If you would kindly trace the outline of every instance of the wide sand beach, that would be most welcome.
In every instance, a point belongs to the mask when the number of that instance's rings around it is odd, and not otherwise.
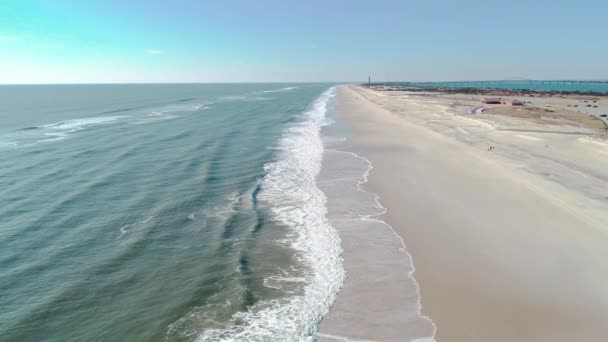
[[[605,341],[608,335],[608,170],[608,144],[599,133],[584,127],[573,127],[560,123],[546,130],[542,123],[528,123],[521,119],[502,116],[462,114],[453,106],[454,100],[431,96],[424,97],[404,92],[380,92],[357,86],[341,86],[337,90],[338,109],[341,119],[354,130],[349,140],[358,154],[373,163],[366,189],[376,194],[387,211],[382,217],[403,239],[415,267],[414,276],[420,288],[422,313],[432,319],[437,328],[435,340],[443,341]],[[377,338],[372,334],[356,338],[374,340],[407,340],[394,333],[390,338]],[[391,291],[408,290],[397,285]],[[343,335],[348,336],[348,327],[342,327]]]

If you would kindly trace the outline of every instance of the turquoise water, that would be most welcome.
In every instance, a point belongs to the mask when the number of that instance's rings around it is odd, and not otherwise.
[[[456,82],[400,82],[395,84],[411,86],[420,86],[466,88],[507,89],[529,90],[548,91],[581,92],[589,92],[608,93],[608,81],[551,81],[520,80],[516,81],[478,81]]]
[[[118,85],[0,86],[0,336],[7,341],[162,341],[252,339],[300,340],[310,338],[334,297],[342,279],[339,240],[324,220],[324,198],[314,183],[323,151],[319,130],[327,123],[326,112],[333,95],[330,85],[244,84],[240,85]]]

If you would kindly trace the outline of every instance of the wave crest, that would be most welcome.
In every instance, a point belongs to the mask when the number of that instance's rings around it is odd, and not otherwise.
[[[337,233],[327,220],[326,197],[316,184],[315,180],[320,170],[323,153],[323,145],[320,135],[321,127],[329,123],[325,117],[328,102],[335,95],[332,87],[313,102],[311,107],[305,114],[305,120],[287,129],[279,143],[279,153],[277,161],[264,166],[266,173],[257,199],[269,207],[272,218],[286,226],[291,246],[296,252],[298,260],[305,265],[304,278],[296,280],[306,282],[303,291],[298,294],[274,300],[258,302],[247,311],[234,314],[228,328],[206,330],[198,336],[197,341],[234,341],[238,340],[259,341],[263,340],[304,341],[314,340],[313,336],[323,315],[327,313],[344,279],[344,273],[341,256],[341,241]],[[293,278],[277,278],[273,279],[273,286],[281,286],[277,282],[294,282]]]

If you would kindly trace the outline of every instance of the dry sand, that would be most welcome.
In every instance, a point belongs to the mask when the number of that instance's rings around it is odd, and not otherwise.
[[[460,115],[442,99],[396,94],[388,95],[349,85],[338,89],[338,104],[341,118],[355,130],[350,142],[374,165],[367,188],[379,194],[381,202],[389,210],[383,217],[403,238],[416,266],[415,277],[420,286],[423,310],[438,326],[436,340],[441,341],[607,341],[608,335],[608,143],[577,127],[550,128],[533,126],[506,117]],[[486,150],[490,144],[498,147],[492,152]]]

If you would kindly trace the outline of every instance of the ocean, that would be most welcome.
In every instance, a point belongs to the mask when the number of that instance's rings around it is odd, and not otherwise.
[[[322,128],[331,124],[335,88],[328,84],[179,84],[171,85],[42,85],[0,86],[0,336],[2,341],[197,341],[248,340],[311,341],[321,319],[328,310],[344,279],[341,242],[335,228],[328,224],[325,194],[315,185],[325,150]]]

